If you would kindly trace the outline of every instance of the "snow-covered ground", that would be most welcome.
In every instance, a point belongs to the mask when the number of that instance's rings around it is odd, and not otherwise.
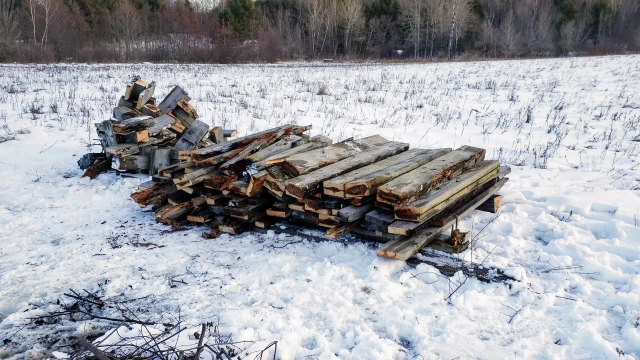
[[[640,143],[632,141],[640,135],[640,56],[399,65],[361,64],[304,64],[225,66],[193,65],[104,65],[0,66],[0,136],[10,140],[0,143],[0,341],[0,357],[45,357],[62,348],[66,336],[95,335],[109,330],[105,322],[61,322],[56,325],[32,325],[28,319],[58,308],[57,302],[69,288],[97,292],[107,298],[125,295],[144,318],[175,323],[178,317],[187,324],[220,323],[220,332],[239,340],[258,341],[257,347],[277,340],[279,359],[600,359],[640,359]],[[105,174],[94,180],[83,179],[75,161],[95,143],[94,122],[106,119],[133,74],[158,82],[157,94],[160,99],[176,84],[184,87],[204,121],[239,130],[241,135],[285,123],[314,124],[313,134],[324,133],[335,140],[378,133],[422,148],[470,146],[486,147],[488,156],[512,165],[511,179],[502,190],[504,205],[499,215],[476,212],[460,225],[471,230],[477,242],[475,248],[460,255],[466,260],[497,267],[520,280],[512,284],[486,284],[460,274],[448,280],[427,264],[412,268],[402,262],[376,258],[374,245],[362,243],[310,242],[284,236],[252,234],[204,241],[200,229],[162,234],[166,227],[155,223],[153,213],[142,210],[128,197],[142,180]]]

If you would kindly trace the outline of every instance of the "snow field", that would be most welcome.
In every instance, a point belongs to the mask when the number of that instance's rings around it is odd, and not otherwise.
[[[0,338],[12,341],[0,349],[0,357],[50,357],[69,336],[100,335],[115,325],[99,321],[28,325],[31,317],[58,309],[56,302],[69,288],[96,291],[106,297],[136,298],[142,317],[174,323],[178,317],[195,328],[203,322],[214,322],[235,340],[257,341],[256,348],[277,340],[280,359],[316,358],[325,359],[581,359],[640,359],[640,173],[638,169],[640,110],[640,56],[401,65],[367,64],[298,64],[222,66],[200,65],[0,65],[0,136],[16,139],[0,143]],[[474,248],[460,255],[463,259],[499,268],[521,281],[511,284],[486,284],[459,274],[448,280],[427,264],[415,267],[375,257],[375,245],[337,242],[311,243],[291,236],[252,234],[208,240],[200,238],[201,229],[170,233],[128,198],[142,180],[105,174],[94,180],[83,179],[75,162],[95,141],[94,122],[106,119],[133,74],[158,82],[157,97],[161,98],[176,84],[186,89],[203,120],[239,131],[241,135],[290,122],[315,125],[312,134],[324,134],[336,140],[377,134],[423,148],[471,145],[486,148],[488,156],[512,165],[510,180],[501,191],[504,205],[499,215],[476,212],[460,225],[472,231]],[[328,95],[317,95],[322,87]]]

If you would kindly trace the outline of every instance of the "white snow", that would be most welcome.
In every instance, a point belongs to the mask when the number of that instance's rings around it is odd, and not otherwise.
[[[278,358],[363,359],[640,359],[640,172],[638,168],[640,112],[640,56],[604,57],[431,64],[296,64],[224,66],[206,65],[0,65],[0,136],[14,135],[16,139],[0,143],[0,339],[12,340],[0,349],[0,357],[65,357],[54,341],[64,335],[97,336],[108,330],[102,322],[62,322],[54,334],[51,326],[25,326],[30,318],[59,308],[55,303],[68,289],[98,291],[104,296],[134,298],[143,318],[173,322],[178,318],[196,328],[203,322],[219,322],[221,332],[237,340],[278,341]],[[374,244],[308,241],[272,233],[204,240],[199,229],[170,233],[128,198],[142,180],[105,174],[92,181],[82,178],[76,162],[96,136],[93,123],[108,118],[127,81],[135,74],[158,82],[157,97],[161,99],[177,83],[188,91],[203,120],[237,130],[242,135],[289,122],[314,125],[313,134],[324,134],[336,140],[378,134],[422,148],[470,146],[486,147],[488,156],[512,165],[511,179],[501,191],[504,205],[498,216],[477,211],[460,224],[478,239],[475,248],[460,255],[463,259],[496,267],[519,280],[510,286],[500,283],[486,284],[459,274],[448,280],[427,264],[412,268],[401,262],[376,258]],[[316,95],[323,86],[329,95]]]

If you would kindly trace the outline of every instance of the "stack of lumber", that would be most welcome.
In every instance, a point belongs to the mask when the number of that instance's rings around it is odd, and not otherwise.
[[[281,232],[286,224],[300,228],[322,229],[325,238],[338,238],[349,233],[384,243],[376,253],[383,257],[406,260],[428,245],[447,252],[461,252],[468,246],[468,234],[458,229],[458,219],[475,209],[496,212],[501,200],[497,192],[505,183],[509,168],[485,159],[485,149],[465,145],[457,149],[409,149],[409,144],[386,139],[377,135],[335,143],[321,135],[311,136],[307,133],[312,126],[284,125],[249,135],[227,139],[236,132],[209,126],[200,121],[187,93],[176,86],[158,106],[153,97],[155,85],[135,78],[114,110],[114,119],[96,124],[104,152],[85,155],[81,161],[90,176],[96,176],[107,163],[115,170],[148,174],[152,179],[140,185],[131,198],[141,206],[152,206],[157,220],[176,229],[192,224],[209,226],[210,230],[202,235],[213,239],[222,232],[237,234],[256,228]]]
[[[157,175],[159,169],[179,163],[185,152],[219,143],[226,142],[227,137],[235,136],[234,130],[225,131],[219,127],[210,129],[208,125],[198,119],[198,114],[189,102],[191,97],[177,85],[158,105],[154,96],[155,82],[147,82],[135,76],[133,81],[127,85],[124,93],[113,110],[113,118],[95,124],[100,143],[104,152],[84,155],[78,162],[81,168],[86,170],[84,175],[93,178],[111,168],[121,172]]]

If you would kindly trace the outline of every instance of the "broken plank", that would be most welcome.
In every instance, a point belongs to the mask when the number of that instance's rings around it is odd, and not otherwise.
[[[196,146],[207,134],[209,130],[209,126],[202,121],[196,120],[191,125],[188,129],[185,130],[180,138],[176,143],[174,147],[179,150],[193,150]]]
[[[493,213],[497,213],[497,212],[502,205],[502,198],[501,196],[496,194],[497,195],[493,195],[477,208],[477,210]]]
[[[401,206],[430,191],[436,187],[448,181],[454,177],[473,167],[484,160],[486,150],[469,146],[463,146],[409,172],[394,179],[379,187],[377,193],[377,201],[396,206]]]
[[[300,176],[320,168],[334,163],[346,158],[389,142],[389,141],[378,135],[372,136],[357,140],[343,142],[319,149],[288,157],[280,164],[284,171],[293,176]]]
[[[117,156],[122,156],[133,155],[139,152],[140,149],[138,145],[134,144],[116,144],[118,145],[110,146],[105,149],[106,153]]]
[[[327,180],[353,170],[366,166],[370,164],[405,151],[409,148],[409,144],[398,142],[388,142],[382,145],[374,147],[367,151],[346,158],[342,160],[292,179],[286,182],[286,193],[291,196],[298,198],[304,198],[315,192],[322,183]]]
[[[136,192],[131,195],[131,198],[142,207],[146,206],[150,204],[156,204],[166,202],[167,196],[178,189],[172,184],[157,184],[145,190]]]
[[[147,128],[147,130],[150,136],[154,136],[159,133],[163,130],[167,129],[172,125],[176,123],[175,119],[167,115],[162,115],[162,116],[155,118],[155,119],[152,125]]]
[[[166,114],[174,109],[177,105],[180,100],[184,99],[187,101],[191,100],[187,92],[180,87],[176,85],[171,91],[165,98],[158,106],[162,114]]]
[[[131,132],[135,132],[145,130],[151,126],[152,126],[155,120],[152,116],[139,116],[118,122],[114,122],[112,125],[113,132],[116,134],[124,135]]]

